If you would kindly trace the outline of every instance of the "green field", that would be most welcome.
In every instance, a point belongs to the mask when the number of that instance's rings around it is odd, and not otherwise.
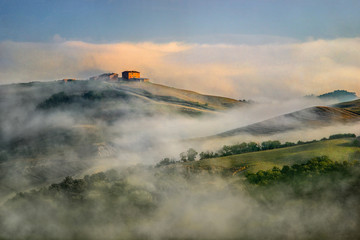
[[[281,167],[284,165],[290,165],[302,163],[314,157],[325,155],[329,156],[331,160],[340,162],[347,161],[360,160],[360,148],[353,145],[354,138],[346,138],[342,139],[326,140],[318,142],[284,148],[248,153],[222,157],[202,160],[195,162],[185,164],[188,165],[193,165],[193,167],[201,169],[212,169],[216,170],[225,169],[230,169],[234,171],[243,167],[248,167],[247,170],[251,172],[255,172],[259,170],[267,170],[272,168],[275,166]]]

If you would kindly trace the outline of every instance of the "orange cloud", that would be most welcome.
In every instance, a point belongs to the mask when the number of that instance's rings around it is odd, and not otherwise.
[[[238,98],[288,98],[313,93],[318,94],[336,89],[345,89],[355,91],[360,95],[360,38],[346,39],[320,40],[297,43],[267,44],[260,45],[192,44],[173,42],[162,44],[148,42],[136,43],[93,44],[79,41],[68,41],[49,43],[26,43],[4,42],[0,43],[0,79],[1,83],[50,80],[73,77],[83,79],[102,72],[117,72],[134,69],[139,70],[143,76],[149,77],[154,82],[182,88],[190,89],[204,93],[222,95]]]

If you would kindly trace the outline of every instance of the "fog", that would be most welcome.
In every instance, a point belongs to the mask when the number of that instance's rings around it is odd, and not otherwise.
[[[1,213],[6,216],[1,233],[4,238],[69,239],[83,238],[88,239],[217,239],[236,239],[240,238],[251,239],[312,239],[316,238],[337,239],[351,239],[358,238],[358,196],[345,197],[345,201],[339,200],[337,191],[340,185],[345,194],[352,180],[344,180],[335,184],[327,190],[315,190],[331,184],[331,179],[324,178],[322,182],[304,187],[309,192],[317,191],[318,196],[300,198],[296,196],[294,189],[289,186],[276,186],[269,189],[251,189],[243,183],[213,175],[203,174],[187,174],[181,171],[157,171],[149,169],[133,168],[132,170],[120,172],[121,179],[120,183],[125,185],[125,191],[105,182],[98,182],[95,189],[85,195],[87,201],[69,200],[65,198],[53,199],[45,194],[34,194],[29,203],[22,201],[15,201],[15,207],[9,202]],[[109,192],[104,192],[103,187],[119,197],[109,196]]]
[[[198,139],[313,106],[328,104],[315,99],[297,98],[287,101],[275,101],[259,102],[220,112],[198,116],[190,116],[160,109],[140,99],[129,99],[89,102],[82,99],[78,102],[43,110],[38,106],[54,94],[63,91],[70,96],[79,96],[89,90],[108,89],[106,85],[87,83],[76,85],[72,88],[60,83],[3,86],[0,106],[2,114],[0,120],[2,151],[7,156],[1,160],[1,215],[0,237],[7,239],[74,239],[78,238],[95,239],[243,239],[275,238],[302,239],[322,237],[336,239],[357,236],[358,215],[351,210],[357,208],[354,202],[356,197],[350,196],[345,203],[333,201],[336,197],[335,190],[331,189],[315,200],[296,198],[293,194],[294,189],[286,187],[277,190],[279,195],[271,196],[272,202],[267,203],[257,190],[251,190],[243,178],[225,178],[204,172],[192,173],[180,168],[154,169],[153,165],[165,157],[179,158],[179,154],[191,147],[198,151],[217,150],[225,144],[253,141],[274,140],[291,141],[319,139],[337,133],[349,132],[359,134],[360,124],[341,125],[304,129],[267,136],[240,135],[235,137],[204,141]],[[101,182],[84,197],[91,199],[91,203],[78,204],[75,200],[53,199],[48,195],[37,195],[31,200],[21,201],[12,205],[11,200],[16,193],[48,186],[61,181],[68,175],[77,178],[112,169],[118,170],[117,181],[124,181],[125,188],[115,200],[108,196],[117,184]],[[345,189],[352,180],[344,180],[343,184]]]

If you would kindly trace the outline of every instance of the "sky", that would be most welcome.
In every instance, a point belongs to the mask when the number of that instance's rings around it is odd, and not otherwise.
[[[0,0],[0,83],[4,84],[16,82],[41,81],[72,77],[83,78],[106,71],[117,72],[130,69],[139,70],[154,82],[199,91],[203,93],[222,95],[237,98],[286,98],[314,93],[319,94],[339,88],[357,92],[360,96],[359,52],[360,38],[360,0],[311,0],[236,0],[60,0]]]

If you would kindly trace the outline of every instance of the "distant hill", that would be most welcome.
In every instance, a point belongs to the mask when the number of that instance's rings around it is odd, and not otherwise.
[[[336,100],[340,102],[342,102],[354,100],[358,98],[355,92],[349,92],[345,90],[335,90],[335,91],[327,93],[317,96],[318,98],[326,100],[332,100],[330,99]]]

